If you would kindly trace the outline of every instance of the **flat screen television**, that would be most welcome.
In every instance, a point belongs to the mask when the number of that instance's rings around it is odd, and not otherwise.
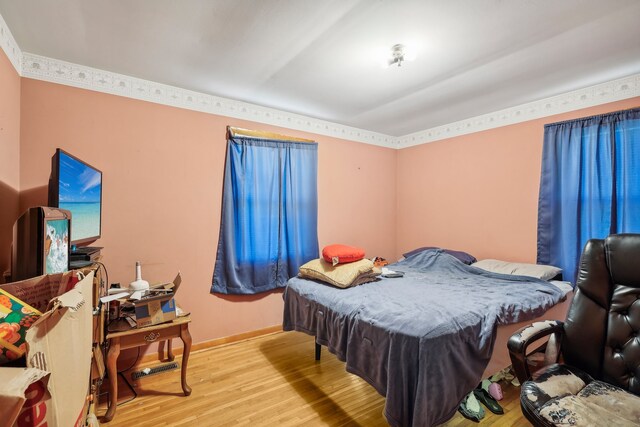
[[[21,215],[14,225],[13,232],[12,257],[12,280],[16,281],[47,274],[59,273],[68,271],[69,264],[71,222],[72,215],[68,210],[45,207],[32,207]]]
[[[80,245],[87,244],[101,237],[102,177],[102,172],[94,167],[74,156],[58,148],[52,159],[52,169],[49,184],[48,205],[54,207],[69,210],[72,215],[72,228],[70,240],[72,245]]]

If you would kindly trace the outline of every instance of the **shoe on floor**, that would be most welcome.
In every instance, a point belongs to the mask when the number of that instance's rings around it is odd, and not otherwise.
[[[490,395],[488,391],[481,387],[474,389],[473,393],[478,401],[482,402],[489,410],[495,414],[499,414],[500,415],[505,413],[503,409],[494,398]]]
[[[464,417],[473,421],[478,422],[484,418],[485,414],[484,410],[476,398],[473,392],[471,392],[465,397],[459,406],[458,410]]]
[[[496,382],[492,382],[492,381],[488,379],[484,379],[478,387],[483,389],[487,391],[497,402],[503,399],[503,395],[502,390],[500,384]]]
[[[499,401],[503,399],[503,393],[500,384],[496,383],[491,383],[488,388],[489,393],[495,400]]]

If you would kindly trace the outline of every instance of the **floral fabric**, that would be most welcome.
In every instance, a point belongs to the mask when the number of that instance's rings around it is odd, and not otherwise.
[[[0,289],[0,365],[19,358],[26,352],[26,348],[25,337],[27,329],[33,324],[42,313],[4,291]]]

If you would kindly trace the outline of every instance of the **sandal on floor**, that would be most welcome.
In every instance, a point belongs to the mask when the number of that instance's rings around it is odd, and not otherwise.
[[[489,379],[484,379],[477,388],[481,388],[485,390],[497,401],[503,400],[503,394],[502,389],[499,383],[490,381]]]
[[[499,401],[503,399],[503,393],[500,384],[496,383],[491,383],[488,388],[489,393],[495,400]]]
[[[490,395],[488,391],[481,387],[474,389],[473,393],[478,401],[482,402],[489,410],[495,414],[499,414],[500,415],[505,413],[503,409],[494,398]]]
[[[478,422],[484,418],[485,414],[484,410],[472,392],[465,397],[459,406],[458,410],[464,417],[473,421]]]

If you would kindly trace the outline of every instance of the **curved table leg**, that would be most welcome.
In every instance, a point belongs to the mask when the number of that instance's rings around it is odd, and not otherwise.
[[[118,378],[117,371],[117,360],[120,353],[120,342],[119,337],[111,340],[107,358],[107,371],[109,379],[109,396],[108,409],[104,417],[104,421],[107,422],[111,421],[114,416],[116,411],[118,394],[117,385]]]
[[[181,326],[180,337],[184,344],[182,360],[181,373],[181,382],[183,391],[186,397],[191,394],[192,390],[188,385],[186,379],[187,367],[192,343],[192,339],[190,334],[188,330],[188,324],[184,324]]]

